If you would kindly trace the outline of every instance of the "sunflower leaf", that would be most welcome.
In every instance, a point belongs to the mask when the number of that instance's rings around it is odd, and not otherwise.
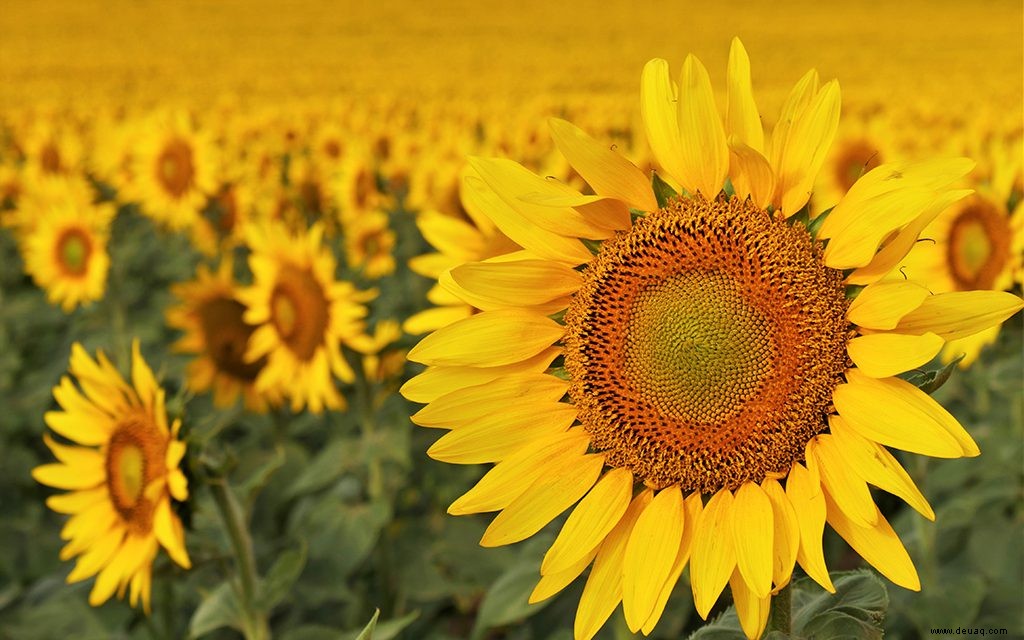
[[[197,638],[222,627],[229,627],[240,630],[243,624],[244,613],[236,591],[229,582],[224,581],[219,585],[202,600],[192,616],[189,625],[190,637]]]

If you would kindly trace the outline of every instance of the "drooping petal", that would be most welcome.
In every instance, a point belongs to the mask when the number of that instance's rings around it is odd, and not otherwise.
[[[782,487],[777,480],[769,478],[762,482],[761,487],[772,503],[774,532],[772,578],[776,590],[780,589],[789,583],[799,548],[800,534],[800,528],[799,521],[793,506]]]
[[[528,602],[534,604],[550,598],[560,592],[581,574],[597,555],[598,547],[596,547],[585,554],[574,564],[570,565],[559,571],[543,574],[529,597]]]
[[[777,180],[774,201],[781,212],[788,216],[795,214],[807,203],[816,177],[832,144],[838,125],[841,99],[838,81],[832,80],[820,89],[804,110],[796,112],[788,130],[784,148],[777,164],[773,165]]]
[[[768,596],[771,590],[774,548],[774,518],[772,504],[769,498],[757,484],[746,482],[735,492],[732,519],[732,532],[738,570],[749,588],[759,599]]]
[[[881,573],[897,585],[915,591],[920,590],[920,582],[914,565],[899,538],[883,515],[878,511],[876,524],[870,527],[863,527],[856,524],[849,519],[826,491],[825,496],[828,522],[837,533],[859,554]]]
[[[873,379],[852,369],[847,372],[848,383],[839,385],[833,392],[833,401],[839,414],[854,431],[867,438],[881,444],[932,457],[951,458],[976,456],[980,453],[974,441],[953,416],[929,396],[908,382],[897,378]]]
[[[533,535],[582,497],[596,483],[604,463],[603,455],[591,454],[583,457],[575,466],[552,471],[539,479],[496,516],[486,530],[480,542],[481,546],[490,547],[514,543]]]
[[[727,533],[732,530],[733,514],[733,496],[730,491],[722,489],[713,496],[705,507],[698,522],[691,559],[691,581],[695,607],[700,616],[705,619],[728,581],[736,564],[736,553],[732,536]]]
[[[703,501],[698,491],[684,499],[684,527],[678,550],[669,576],[661,588],[660,594],[650,615],[642,627],[641,632],[646,635],[650,634],[660,619],[668,602],[670,596],[682,573],[691,554],[696,526],[703,509]]]
[[[683,499],[678,485],[673,485],[659,492],[638,518],[627,544],[623,564],[623,609],[628,626],[635,634],[648,619],[656,604],[663,585],[670,575],[683,533],[684,521]]]
[[[171,512],[169,500],[165,499],[158,502],[154,515],[153,528],[156,538],[167,551],[169,556],[180,566],[187,569],[192,566],[184,544],[184,532],[181,521]]]
[[[831,593],[835,593],[824,559],[822,539],[826,515],[826,507],[818,476],[799,463],[794,463],[786,481],[786,494],[796,514],[800,531],[800,540],[797,561],[809,576]]]
[[[655,211],[658,207],[649,181],[640,169],[614,150],[592,138],[579,128],[563,119],[551,118],[549,124],[555,144],[572,166],[593,189],[595,193],[614,197],[626,203],[629,207],[644,211]]]
[[[865,287],[850,304],[846,315],[849,321],[864,328],[886,330],[894,329],[903,317],[918,307],[930,295],[927,288],[915,282],[899,280],[878,282]]]
[[[742,630],[749,640],[756,640],[760,638],[767,624],[770,611],[771,595],[761,596],[756,595],[748,586],[737,569],[733,573],[729,580],[735,608]]]
[[[677,117],[682,153],[682,175],[673,175],[683,187],[692,193],[699,192],[709,199],[714,199],[722,188],[729,166],[729,151],[724,128],[718,113],[708,72],[700,61],[692,55],[688,55],[684,62],[680,76]]]
[[[736,196],[744,200],[748,195],[757,207],[766,208],[771,202],[775,187],[775,175],[766,158],[754,149],[736,140],[730,140],[730,162],[729,175],[732,181]]]
[[[877,510],[869,490],[863,479],[851,468],[830,434],[821,434],[810,441],[807,446],[807,457],[813,457],[817,464],[823,486],[829,493],[850,520],[860,526],[868,527],[875,525]]]
[[[578,562],[581,557],[596,549],[604,538],[619,521],[627,509],[632,497],[633,475],[628,469],[618,468],[607,472],[580,502],[566,521],[558,536],[545,555],[541,567],[542,575],[561,572]]]
[[[849,355],[860,371],[871,377],[882,378],[896,375],[924,365],[937,355],[946,342],[934,333],[928,332],[921,335],[909,335],[897,333],[882,333],[859,336],[849,341],[847,346]]]

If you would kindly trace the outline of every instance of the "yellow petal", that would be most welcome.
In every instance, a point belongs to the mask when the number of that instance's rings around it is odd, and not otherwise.
[[[191,568],[191,563],[184,542],[184,532],[181,521],[171,511],[169,499],[163,499],[158,502],[154,515],[153,524],[153,530],[159,543],[165,548],[172,560],[185,569]]]
[[[832,144],[838,125],[841,99],[838,82],[834,80],[827,83],[812,99],[806,109],[796,114],[789,128],[784,149],[777,164],[773,165],[777,180],[775,201],[783,213],[788,216],[796,213],[807,203],[817,175]]]
[[[980,453],[975,443],[953,416],[929,396],[906,381],[896,378],[872,379],[851,368],[847,373],[848,383],[837,386],[833,393],[833,401],[839,414],[854,431],[867,438],[881,444],[932,457],[953,458],[964,456],[975,456]]]
[[[955,340],[964,338],[1001,323],[1024,307],[1024,301],[1012,293],[1001,291],[957,291],[928,296],[919,307],[902,317],[895,330],[896,332],[918,335],[931,331],[946,340]]]
[[[749,57],[739,38],[734,37],[730,48],[727,73],[726,127],[728,134],[759,154],[764,151],[764,137],[763,128],[758,109],[753,95]]]
[[[683,174],[673,175],[683,187],[692,193],[699,192],[709,199],[714,199],[722,188],[729,166],[729,151],[723,125],[718,113],[708,72],[700,61],[692,55],[688,55],[683,65],[680,78],[677,117],[682,152]]]
[[[486,530],[480,542],[481,546],[490,547],[505,545],[520,541],[533,535],[582,497],[596,482],[605,463],[602,455],[592,454],[583,457],[575,466],[551,470],[532,485],[496,516]]]
[[[946,342],[934,333],[929,332],[919,336],[894,333],[880,333],[856,337],[848,343],[848,354],[860,371],[869,376],[877,378],[888,377],[914,369],[927,363],[938,354]]]
[[[156,542],[147,538],[128,535],[119,549],[108,564],[100,572],[89,597],[90,606],[99,606],[111,597],[115,591],[127,583],[141,563],[149,559],[148,549]]]
[[[424,239],[442,254],[441,258],[462,262],[476,259],[483,254],[485,247],[485,241],[480,231],[465,222],[454,217],[443,213],[427,211],[419,214],[416,219],[416,223]],[[437,268],[430,265],[423,265],[421,260],[421,267],[429,271]]]
[[[98,537],[79,557],[74,568],[66,578],[66,582],[70,584],[84,580],[94,575],[109,563],[114,554],[119,549],[124,538],[124,530],[117,530]]]
[[[577,563],[580,558],[595,550],[624,514],[632,498],[633,476],[627,468],[617,468],[608,472],[579,503],[564,524],[558,536],[545,555],[541,567],[541,574],[558,573]]]
[[[448,510],[451,516],[502,510],[550,469],[560,469],[577,463],[589,446],[589,438],[584,430],[577,428],[566,432],[540,438],[526,445],[496,465],[481,478],[474,487],[452,503]]]
[[[574,189],[557,181],[549,180],[535,174],[521,165],[509,159],[472,157],[468,160],[471,166],[483,180],[506,205],[520,214],[528,223],[553,234],[567,238],[603,239],[612,235],[612,231],[590,219],[582,212],[569,207],[553,207],[534,203],[528,196],[538,194],[571,195],[577,193]]]
[[[106,476],[103,466],[76,467],[58,463],[41,465],[32,469],[32,477],[39,483],[58,489],[77,490],[88,489],[99,486],[105,482]]]
[[[140,344],[138,339],[132,340],[132,376],[133,384],[143,403],[146,407],[152,409],[158,392],[159,388],[153,375],[152,371],[141,355]]]
[[[875,525],[877,510],[869,490],[863,479],[852,469],[844,458],[844,452],[838,448],[832,436],[828,434],[822,434],[811,440],[807,446],[807,456],[815,459],[821,478],[822,484],[850,520],[860,526],[868,527]]]
[[[534,439],[566,431],[577,417],[577,409],[573,404],[556,403],[534,403],[516,408],[516,411],[499,412],[453,430],[435,442],[427,451],[428,455],[437,460],[457,464],[476,464],[501,461]]]
[[[598,548],[596,547],[584,555],[575,563],[559,571],[542,575],[536,586],[529,596],[528,603],[534,604],[550,598],[561,591],[579,576],[594,559],[597,554]]]
[[[825,495],[828,522],[833,528],[852,548],[881,573],[894,583],[905,588],[916,591],[920,590],[920,582],[912,561],[898,537],[882,514],[878,511],[876,524],[871,527],[861,527],[851,521],[838,507],[827,491]]]
[[[829,592],[835,593],[824,559],[822,538],[826,516],[826,507],[818,476],[799,463],[794,463],[786,481],[786,494],[797,517],[800,533],[797,561],[809,576]]]
[[[724,489],[717,492],[706,505],[697,524],[691,560],[691,580],[695,606],[702,619],[706,619],[708,614],[724,588],[736,564],[736,553],[732,536],[727,533],[732,530],[733,514],[733,494],[729,491]]]
[[[565,262],[571,265],[577,265],[587,262],[592,258],[592,254],[579,240],[552,233],[536,225],[518,210],[508,204],[478,176],[467,175],[464,180],[462,194],[471,207],[478,209],[488,215],[498,229],[513,242],[543,258]]]
[[[741,627],[748,639],[753,640],[760,638],[766,626],[770,611],[771,595],[759,596],[750,590],[738,570],[735,570],[729,580],[735,608]]]
[[[745,482],[735,493],[732,512],[732,534],[737,566],[746,583],[754,594],[760,598],[768,596],[771,590],[774,547],[774,518],[771,501],[759,486],[751,482]]]
[[[629,207],[645,211],[654,211],[658,209],[650,183],[641,170],[607,145],[599,143],[573,124],[557,118],[551,118],[549,124],[555,144],[571,165],[593,189],[595,193],[614,197],[627,203]]]
[[[420,426],[431,427],[453,428],[471,424],[496,413],[512,410],[520,410],[534,403],[550,403],[558,401],[568,392],[568,383],[554,376],[541,373],[522,373],[508,375],[490,382],[455,390],[438,398],[411,417],[412,422]]]
[[[471,262],[452,269],[449,273],[453,281],[459,286],[471,292],[476,296],[507,307],[541,305],[573,293],[580,288],[582,281],[581,273],[562,263],[542,260],[523,260],[511,262]]]
[[[686,162],[684,157],[677,114],[677,96],[671,80],[667,61],[660,59],[651,59],[644,67],[641,79],[641,113],[648,143],[656,161],[668,174],[677,180],[685,172]]]
[[[927,288],[914,282],[900,280],[878,282],[865,287],[854,299],[848,308],[847,317],[850,322],[865,328],[884,330],[894,329],[903,317],[918,307],[929,295]]]
[[[404,321],[402,327],[405,332],[411,335],[420,335],[447,326],[472,315],[472,308],[468,305],[463,304],[456,306],[428,309],[413,315]]]
[[[777,174],[784,163],[790,132],[810,105],[818,91],[819,79],[817,72],[812,69],[807,72],[794,86],[788,95],[782,107],[771,136],[771,150],[769,157],[771,165]],[[781,205],[781,191],[775,201],[776,207]]]
[[[46,445],[59,461],[71,467],[83,469],[87,473],[94,471],[104,473],[105,457],[96,449],[84,447],[62,445],[53,440],[48,434],[44,434],[43,439]]]
[[[642,512],[653,498],[653,492],[649,489],[643,491],[634,498],[623,517],[601,545],[580,599],[574,626],[574,635],[576,640],[590,640],[600,629],[622,599],[623,565],[626,546],[635,523]]]
[[[526,373],[539,373],[547,369],[551,362],[560,352],[559,348],[552,347],[541,352],[536,356],[518,363],[496,367],[430,367],[405,383],[399,392],[408,400],[419,403],[430,403],[442,396],[456,390],[487,383],[513,374]]]
[[[903,499],[913,508],[930,520],[936,519],[934,512],[911,478],[899,463],[884,447],[861,436],[851,429],[840,416],[832,415],[829,420],[830,430],[834,437],[837,448],[841,450],[851,469],[867,482]]]
[[[762,482],[761,487],[771,502],[773,514],[773,545],[772,580],[775,586],[775,590],[781,589],[790,581],[799,548],[800,532],[799,522],[795,511],[784,490],[777,480],[769,478]]]
[[[696,526],[703,509],[703,502],[699,493],[694,492],[684,500],[684,527],[678,550],[669,576],[661,588],[660,594],[650,615],[641,629],[642,634],[650,635],[660,619],[668,602],[670,596],[682,573],[691,554]]]
[[[623,608],[627,624],[635,634],[647,620],[657,601],[664,583],[670,575],[683,533],[684,515],[682,495],[678,485],[674,485],[659,492],[639,516],[627,543],[623,564]]]
[[[767,160],[757,151],[736,140],[731,140],[729,145],[730,153],[730,165],[729,174],[737,197],[744,199],[749,196],[751,200],[757,207],[766,208],[771,202],[775,187],[775,175]]]
[[[902,229],[878,251],[868,264],[857,269],[847,277],[846,282],[852,285],[863,285],[878,281],[892,271],[907,255],[918,240],[925,228],[944,210],[957,201],[971,194],[973,190],[952,190],[941,194],[919,215]]]
[[[429,365],[456,366],[499,366],[524,361],[546,349],[561,338],[565,328],[548,318],[519,310],[509,309],[483,312],[440,329],[426,337],[409,352],[408,360]]]
[[[109,494],[106,486],[99,486],[95,488],[50,496],[46,500],[47,506],[55,512],[66,514],[74,514],[87,509],[101,501],[109,499]]]

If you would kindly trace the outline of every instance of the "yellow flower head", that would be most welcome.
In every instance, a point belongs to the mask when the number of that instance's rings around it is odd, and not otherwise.
[[[107,248],[110,223],[115,214],[113,205],[76,205],[70,200],[51,202],[36,212],[31,229],[24,235],[22,246],[24,254],[26,272],[31,275],[36,284],[45,290],[50,303],[59,304],[66,313],[73,311],[78,305],[90,303],[103,298],[110,261]]]
[[[944,458],[979,455],[978,448],[962,426],[927,394],[895,375],[928,363],[948,341],[1001,322],[1024,305],[1011,294],[983,292],[932,295],[918,283],[880,281],[912,247],[924,219],[966,194],[949,187],[973,166],[968,160],[885,164],[862,176],[826,218],[809,222],[804,209],[839,122],[839,86],[810,72],[795,86],[769,139],[765,136],[750,87],[749,60],[737,39],[730,54],[726,118],[716,112],[709,76],[697,58],[688,57],[675,85],[663,60],[653,60],[644,68],[641,91],[644,126],[657,163],[685,193],[677,195],[659,178],[652,183],[633,163],[563,119],[549,121],[554,143],[593,193],[588,195],[504,159],[473,159],[467,197],[522,251],[451,267],[439,279],[447,291],[479,312],[427,335],[408,355],[428,368],[403,387],[405,397],[428,405],[412,417],[417,424],[449,430],[427,452],[436,459],[457,464],[497,463],[475,487],[450,505],[449,514],[499,511],[480,542],[489,547],[529,538],[568,508],[575,506],[544,559],[532,602],[555,595],[592,564],[574,624],[577,639],[592,638],[621,601],[629,630],[650,634],[687,563],[697,612],[705,618],[728,583],[742,627],[750,639],[762,635],[772,593],[788,584],[797,561],[824,589],[833,590],[821,545],[826,521],[864,558],[897,585],[920,588],[911,559],[870,495],[869,483],[899,496],[929,519],[935,514],[887,447]]]
[[[344,225],[344,239],[346,259],[350,268],[361,272],[366,278],[375,279],[394,273],[395,263],[392,253],[395,242],[395,235],[390,226],[387,213],[380,211],[367,211],[347,219]]]
[[[247,308],[243,316],[244,322],[256,327],[250,339],[244,360],[251,363],[266,357],[266,364],[255,380],[256,389],[261,393],[280,393],[290,398],[293,411],[306,406],[313,412],[341,408],[344,402],[335,385],[334,377],[348,383],[354,379],[353,371],[342,352],[342,347],[364,333],[365,303],[376,296],[375,292],[360,291],[350,282],[335,280],[336,260],[328,248],[322,244],[323,227],[317,224],[304,233],[292,235],[280,222],[250,227],[246,237],[251,250],[249,265],[254,277],[253,285],[240,291],[237,297]]]
[[[167,311],[167,323],[186,333],[174,346],[175,351],[195,354],[196,358],[189,364],[187,384],[192,391],[203,392],[213,389],[214,406],[225,407],[234,404],[239,394],[243,395],[246,409],[265,413],[269,400],[278,401],[277,396],[268,398],[256,391],[255,381],[266,362],[266,357],[247,363],[245,356],[249,339],[256,328],[243,320],[245,308],[236,298],[236,285],[233,279],[231,260],[224,259],[215,273],[200,264],[195,280],[173,286],[172,290],[181,303]]]
[[[161,545],[179,566],[190,568],[181,521],[172,509],[171,500],[184,501],[188,498],[187,482],[179,467],[187,447],[178,438],[180,420],[168,424],[164,395],[134,342],[131,384],[126,382],[101,351],[95,361],[77,342],[72,347],[70,372],[78,380],[78,387],[66,376],[54,390],[54,396],[63,410],[46,413],[45,421],[52,430],[75,445],[60,444],[48,435],[43,439],[59,461],[33,469],[33,477],[42,484],[68,492],[47,498],[47,505],[56,512],[71,515],[60,536],[68,542],[60,554],[62,561],[78,556],[77,564],[66,580],[71,584],[98,575],[88,601],[98,607],[116,593],[121,598],[128,590],[133,607],[139,602],[149,613],[152,564]]]

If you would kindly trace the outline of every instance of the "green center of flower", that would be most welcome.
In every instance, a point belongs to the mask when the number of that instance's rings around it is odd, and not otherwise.
[[[58,241],[58,254],[60,263],[66,273],[79,276],[85,274],[91,249],[91,244],[89,239],[81,229],[67,229],[60,237]]]
[[[1011,243],[1012,233],[1008,216],[991,203],[980,198],[976,198],[956,216],[951,226],[947,248],[947,259],[951,275],[959,290],[991,289],[1009,261],[1012,250]]]
[[[771,369],[771,323],[758,309],[745,301],[735,281],[724,273],[695,271],[675,275],[638,293],[634,302],[626,333],[624,367],[634,387],[662,412],[680,420],[717,422],[734,415],[738,407],[761,387],[763,379]]]
[[[603,451],[610,466],[629,468],[638,479],[655,488],[678,484],[686,491],[714,492],[786,472],[801,458],[810,439],[825,429],[832,395],[849,363],[845,349],[849,336],[842,274],[823,265],[821,249],[804,229],[738,199],[709,201],[699,197],[677,199],[662,209],[636,220],[632,228],[603,243],[566,312],[565,366],[570,378],[570,397],[595,449]]]
[[[107,485],[112,504],[130,530],[144,534],[151,530],[154,502],[145,495],[145,488],[164,471],[164,458],[166,442],[158,437],[157,428],[148,415],[136,414],[127,417],[118,424],[107,446],[106,463]]]

